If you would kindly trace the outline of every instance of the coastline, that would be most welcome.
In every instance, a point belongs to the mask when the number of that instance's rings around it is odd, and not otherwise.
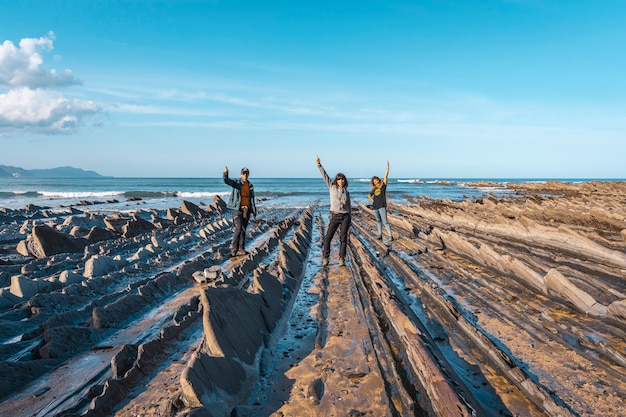
[[[225,198],[229,191],[220,178],[126,178],[104,177],[93,179],[78,178],[54,179],[14,179],[0,178],[0,208],[16,210],[32,204],[54,211],[60,211],[73,206],[90,206],[91,210],[128,211],[144,206],[154,209],[166,209],[172,207],[179,207],[183,200],[202,206],[211,203],[215,195]],[[540,184],[552,180],[546,179],[484,179],[460,178],[454,179],[422,178],[390,178],[388,190],[388,199],[396,203],[406,203],[407,199],[420,195],[437,199],[449,198],[455,200],[480,198],[484,194],[492,194],[499,197],[516,192],[509,186],[521,183]],[[267,206],[293,206],[304,207],[314,203],[318,200],[323,202],[326,196],[326,189],[320,178],[252,178],[260,200]],[[369,190],[369,178],[350,178],[351,195],[355,201],[366,203]],[[597,181],[602,183],[617,182],[622,180],[566,179],[558,182],[569,184]]]
[[[90,404],[105,404],[119,415],[142,415],[155,406],[172,416],[217,405],[206,399],[213,396],[226,413],[236,408],[244,415],[291,415],[305,409],[317,415],[350,412],[351,408],[379,413],[418,409],[434,411],[425,394],[419,400],[372,400],[385,397],[383,357],[393,364],[392,351],[378,350],[388,336],[367,336],[377,331],[365,318],[379,308],[388,316],[413,307],[413,315],[393,323],[415,321],[415,331],[423,336],[400,350],[409,353],[423,342],[436,352],[453,395],[465,409],[504,413],[590,416],[616,414],[626,404],[626,182],[616,180],[579,182],[544,181],[506,183],[507,193],[492,194],[504,184],[487,181],[467,182],[467,187],[480,190],[471,197],[455,199],[405,195],[389,202],[389,217],[397,239],[381,243],[375,239],[376,225],[365,202],[355,201],[349,268],[320,269],[319,245],[327,212],[324,199],[302,207],[266,203],[251,228],[252,255],[236,262],[225,259],[230,235],[230,219],[219,194],[203,206],[186,200],[178,207],[154,208],[140,200],[128,202],[129,209],[98,213],[89,201],[55,210],[34,206],[0,210],[0,309],[3,370],[2,415],[35,409],[60,393],[45,383],[46,372],[60,372],[60,363],[80,375],[88,375],[84,358],[116,358],[118,365],[103,370],[100,383],[116,381],[126,387],[114,394],[96,383],[87,402],[82,391],[65,400],[74,412],[89,413]],[[153,336],[137,331],[156,351],[156,363],[142,366],[151,382],[132,377],[133,364],[142,355],[134,338],[122,343],[130,318],[136,323],[172,302],[176,326],[164,319]],[[255,314],[250,294],[262,294],[266,305],[276,306],[263,314],[276,327],[253,331],[216,326],[218,322],[233,320],[250,325],[250,319],[232,314]],[[403,307],[372,305],[370,312],[338,313],[344,308],[363,308],[367,292],[385,285]],[[206,380],[196,375],[198,367],[217,366],[216,357],[226,358],[229,371],[241,373],[235,380],[209,372]],[[220,285],[198,284],[193,274],[218,265],[225,278]],[[377,366],[370,355],[342,357],[348,339],[377,352]],[[420,385],[420,363],[414,363],[413,388],[403,386],[396,389],[430,393],[428,384]],[[477,374],[475,382],[444,364],[448,361]],[[184,347],[168,359],[157,351],[160,343],[164,352],[178,344]],[[371,279],[350,289],[337,283],[359,282],[366,274]],[[231,311],[220,299],[224,296],[242,308]],[[126,401],[113,400],[121,392],[134,392]],[[300,331],[291,334],[285,322],[298,323]],[[361,293],[362,301],[346,303],[351,294]],[[168,379],[158,368],[168,369],[177,376]],[[241,289],[248,280],[252,284],[244,298]],[[165,328],[172,336],[155,336]],[[258,331],[262,340],[246,337]],[[406,337],[391,341],[396,348]],[[254,391],[261,380],[266,390]],[[452,310],[456,324],[446,317]]]

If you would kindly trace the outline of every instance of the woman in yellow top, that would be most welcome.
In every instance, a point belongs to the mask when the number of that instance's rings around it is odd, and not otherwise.
[[[392,241],[393,237],[390,226],[388,222],[387,215],[386,190],[389,172],[389,162],[387,161],[386,166],[386,170],[383,181],[377,176],[373,176],[371,180],[371,190],[368,196],[369,200],[373,202],[373,209],[377,224],[378,234],[377,238],[382,241],[382,230],[383,224],[389,236],[389,240]]]

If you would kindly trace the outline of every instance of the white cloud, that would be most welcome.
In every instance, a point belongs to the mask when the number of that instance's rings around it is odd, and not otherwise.
[[[84,123],[85,119],[100,112],[100,106],[91,101],[81,100],[69,97],[56,91],[58,88],[81,84],[68,69],[58,73],[55,69],[44,69],[43,52],[51,52],[53,48],[54,35],[52,31],[46,36],[39,38],[23,38],[16,47],[12,41],[7,40],[0,44],[0,87],[8,90],[4,93],[0,93],[0,136],[6,136],[22,132],[52,134],[71,133]]]
[[[98,106],[94,102],[74,99],[66,97],[56,92],[42,89],[31,89],[24,87],[11,90],[5,94],[0,94],[0,135],[8,135],[22,131],[27,131],[33,133],[45,133],[49,134],[70,133],[80,126],[85,118],[96,114],[100,111]]]
[[[25,38],[20,41],[18,48],[9,40],[4,41],[0,46],[0,87],[15,87],[26,86],[31,88],[68,86],[81,83],[73,76],[71,71],[67,69],[59,73],[54,69],[47,70],[42,68],[43,60],[42,52],[50,52],[53,48],[54,35],[51,31],[47,36],[36,39],[34,38]]]

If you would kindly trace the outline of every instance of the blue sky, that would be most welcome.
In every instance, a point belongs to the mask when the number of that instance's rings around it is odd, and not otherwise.
[[[386,160],[390,161],[392,178],[626,178],[626,0],[568,1],[516,0],[470,1],[335,1],[164,1],[0,0],[0,164],[34,169],[69,165],[113,176],[162,177],[219,177],[225,165],[237,172],[244,165],[251,169],[251,177],[318,177],[314,156],[318,154],[329,173],[342,171],[352,178],[383,174]]]

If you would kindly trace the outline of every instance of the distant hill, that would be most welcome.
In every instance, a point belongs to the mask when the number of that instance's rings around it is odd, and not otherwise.
[[[93,171],[88,171],[78,168],[70,167],[70,166],[47,169],[37,169],[27,170],[19,167],[0,165],[0,177],[29,178],[102,178],[105,177]]]

